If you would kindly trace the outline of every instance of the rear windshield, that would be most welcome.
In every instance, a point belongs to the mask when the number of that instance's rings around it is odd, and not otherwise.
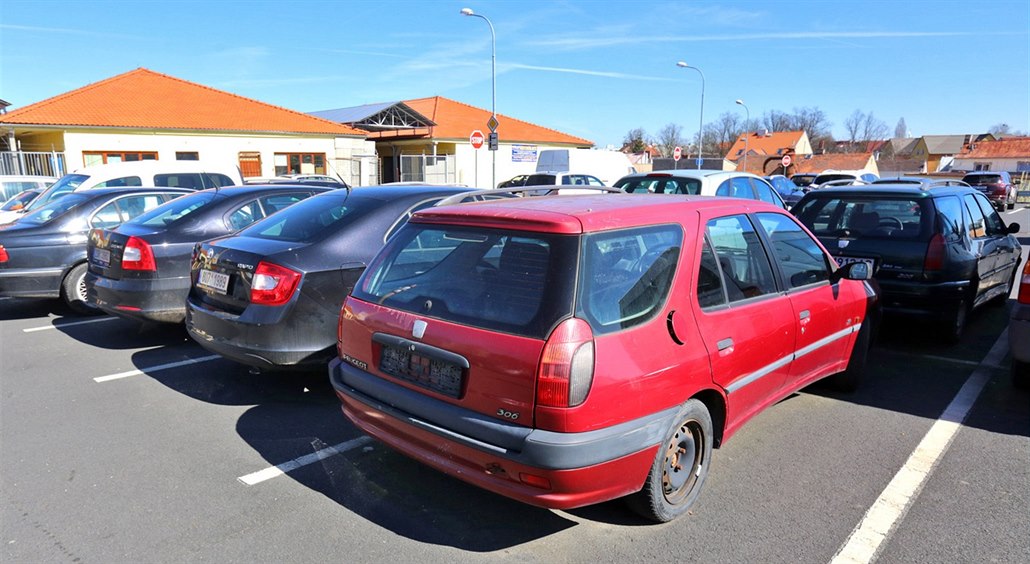
[[[1001,183],[1003,182],[1000,175],[984,174],[979,174],[975,175],[968,175],[962,180],[971,185],[978,186]]]
[[[533,174],[528,176],[524,184],[527,186],[556,185],[556,176],[551,174]]]
[[[793,211],[803,224],[817,236],[828,237],[907,239],[928,239],[933,214],[929,212],[929,199],[854,197],[835,197],[831,198],[812,198]]]
[[[390,241],[353,290],[354,297],[404,311],[477,327],[535,338],[544,339],[560,320],[571,316],[577,265],[578,236],[571,236],[473,228],[407,224]]]
[[[856,176],[852,174],[819,174],[813,181],[813,183],[818,184],[839,180],[855,180]]]
[[[199,192],[180,197],[141,215],[127,223],[155,227],[163,227],[171,225],[180,219],[212,202],[216,194],[212,192]]]
[[[799,187],[804,187],[810,185],[814,181],[814,176],[808,175],[795,175],[790,178],[792,182]]]
[[[628,179],[617,186],[627,193],[685,194],[696,195],[700,194],[701,184],[700,180],[692,178],[687,178],[663,176],[648,176]]]
[[[30,205],[29,210],[34,210],[39,208],[48,203],[56,198],[72,192],[90,177],[88,175],[76,174],[67,174],[61,178],[46,190]]]
[[[50,222],[74,209],[90,199],[90,194],[74,193],[69,193],[27,214],[18,221],[21,223],[27,223],[44,224]]]
[[[253,224],[238,234],[242,236],[283,241],[302,242],[313,242],[349,224],[385,203],[382,199],[352,197],[346,192],[332,191],[308,198]]]

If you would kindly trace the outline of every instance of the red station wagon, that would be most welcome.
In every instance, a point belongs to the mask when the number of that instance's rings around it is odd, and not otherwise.
[[[878,303],[867,264],[857,263],[839,268],[813,236],[785,210],[759,201],[712,197],[609,194],[524,198],[442,207],[417,213],[371,263],[344,304],[338,328],[338,356],[330,365],[330,377],[347,417],[361,429],[404,454],[469,483],[533,505],[567,510],[628,495],[635,510],[654,521],[668,521],[685,512],[698,494],[708,470],[712,451],[757,413],[804,386],[831,374],[840,388],[853,389],[862,375]]]

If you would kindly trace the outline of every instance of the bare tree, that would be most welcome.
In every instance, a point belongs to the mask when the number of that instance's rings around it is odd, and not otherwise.
[[[897,123],[894,132],[894,136],[897,138],[908,138],[908,132],[906,123],[904,117],[901,117]]]
[[[747,130],[747,125],[741,117],[738,112],[727,112],[720,115],[717,120],[705,126],[704,147],[711,147],[713,152],[724,157],[739,137],[741,133]]]
[[[790,115],[777,110],[769,110],[763,115],[761,123],[762,126],[770,131],[790,131],[792,119]]]
[[[669,123],[659,131],[655,140],[656,146],[663,156],[672,157],[675,147],[683,145],[682,127],[676,124]]]
[[[634,153],[641,153],[646,150],[648,143],[647,134],[643,128],[636,128],[629,131],[626,135],[623,142],[624,146],[628,148],[629,152]]]
[[[813,145],[817,140],[828,139],[832,140],[831,129],[831,124],[822,110],[814,107],[805,107],[801,108],[795,108],[789,124],[789,131],[805,131]]]
[[[887,137],[889,131],[887,125],[879,119],[875,118],[872,112],[867,114],[859,110],[855,110],[845,121],[845,128],[847,132],[849,144],[845,152],[852,152],[861,149],[858,142],[864,142],[881,140]]]

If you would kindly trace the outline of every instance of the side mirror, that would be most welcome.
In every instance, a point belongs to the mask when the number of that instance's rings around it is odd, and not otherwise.
[[[831,276],[831,283],[835,283],[842,279],[855,280],[871,280],[873,277],[872,269],[867,262],[854,262],[845,265],[837,269]]]
[[[1018,233],[1021,229],[1021,228],[1020,224],[1014,222],[1007,225],[1007,233],[1012,234]]]

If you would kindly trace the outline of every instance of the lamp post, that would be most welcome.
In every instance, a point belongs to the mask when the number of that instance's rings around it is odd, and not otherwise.
[[[704,95],[705,87],[705,81],[703,72],[697,67],[689,65],[686,62],[680,61],[675,64],[682,68],[689,68],[697,71],[701,77],[701,98],[698,139],[698,151],[697,168],[701,170],[702,154],[703,124]]]
[[[734,102],[738,105],[740,105],[746,110],[745,135],[745,146],[744,161],[744,165],[745,173],[747,170],[747,166],[748,144],[750,133],[748,130],[748,124],[750,120],[748,108],[742,99],[738,99]]]
[[[496,137],[496,128],[497,124],[496,111],[496,36],[494,27],[490,19],[483,15],[474,13],[472,9],[463,7],[460,11],[461,15],[482,18],[488,25],[491,33],[492,49],[491,67],[492,83],[492,94],[491,117],[489,124],[491,132],[491,137]],[[489,150],[492,152],[492,165],[491,188],[496,188],[496,161],[497,147],[495,143],[488,143]]]

